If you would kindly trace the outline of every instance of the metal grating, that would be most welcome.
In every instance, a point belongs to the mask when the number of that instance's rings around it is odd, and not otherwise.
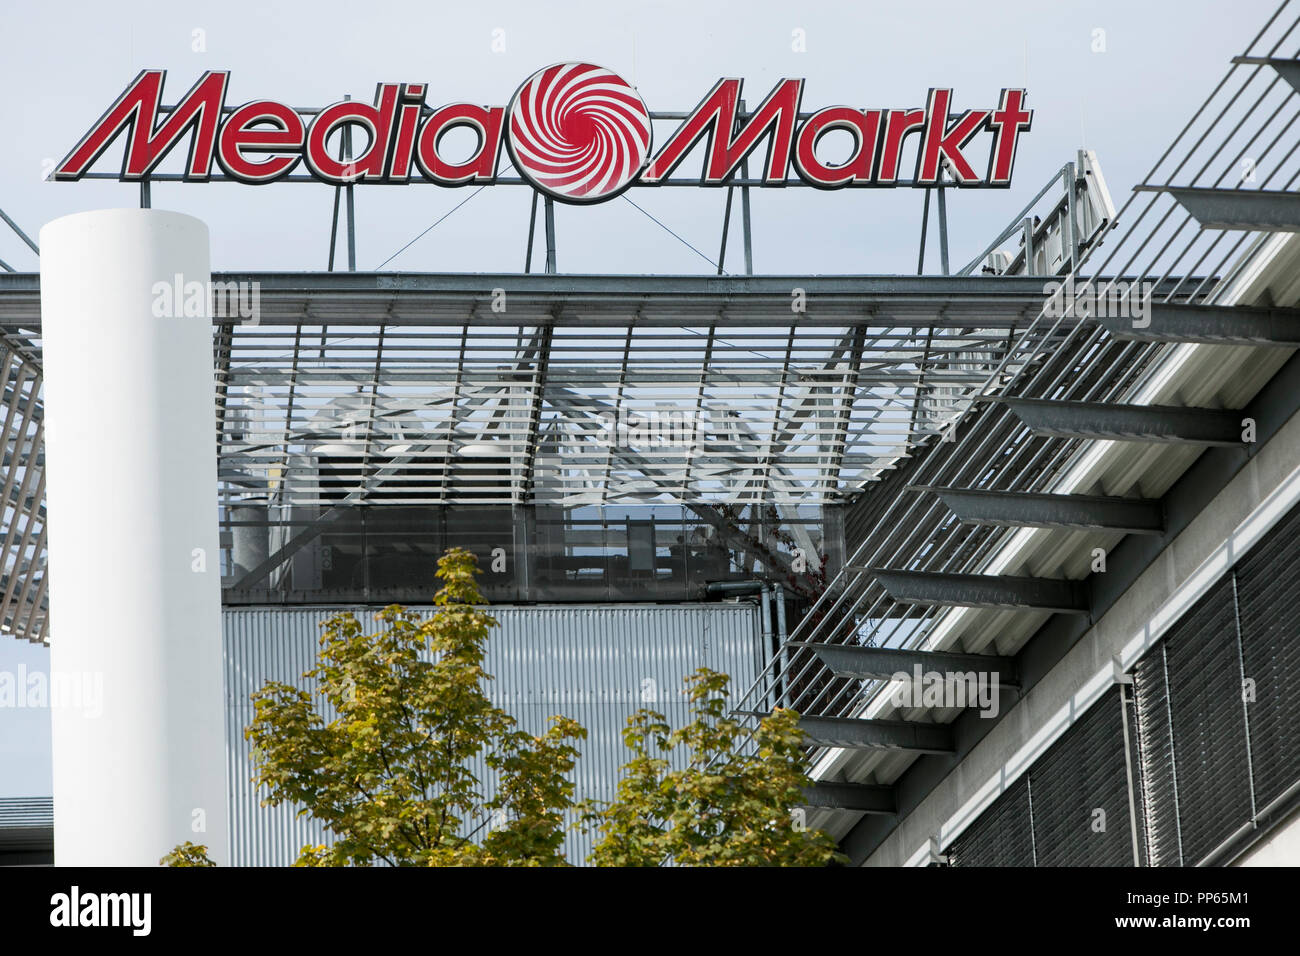
[[[37,643],[45,639],[47,620],[45,565],[46,530],[44,492],[43,418],[40,400],[41,372],[24,348],[7,339],[0,341],[0,378],[4,383],[3,406],[0,410],[0,447],[4,458],[0,476],[0,500],[3,504],[3,542],[0,546],[0,630]]]
[[[236,325],[228,337],[228,366],[222,369],[221,465],[227,502],[254,495],[300,506],[337,502],[342,491],[354,502],[400,504],[486,504],[544,502],[568,507],[651,502],[814,504],[839,500],[893,465],[918,441],[937,434],[1004,356],[1010,332],[1033,307],[1030,288],[1022,283],[1008,299],[973,298],[962,327],[951,308],[904,290],[873,297],[870,281],[830,285],[810,279],[752,282],[744,295],[741,280],[705,280],[692,292],[673,293],[671,280],[631,301],[617,281],[601,283],[605,298],[540,292],[532,279],[514,293],[505,278],[487,277],[444,295],[395,288],[385,295],[307,293],[293,325],[277,325],[276,309],[291,307],[292,293],[255,327]],[[808,312],[792,311],[792,288],[808,294]],[[505,305],[494,312],[494,285]],[[585,284],[570,279],[552,288]]]
[[[930,330],[896,328],[723,330],[715,326],[671,329],[386,329],[373,327],[237,330],[231,346],[221,464],[231,495],[276,496],[289,505],[315,505],[335,501],[339,490],[394,504],[486,504],[540,499],[564,506],[655,501],[821,503],[874,478],[898,459],[909,443],[933,434],[1001,357],[1007,336],[992,331],[932,336]],[[610,440],[615,425],[647,436],[623,446]]]
[[[1037,309],[1042,280],[1030,277],[728,277],[460,276],[321,273],[218,275],[225,288],[257,289],[257,321],[221,320],[213,331],[220,500],[228,571],[236,588],[287,588],[287,563],[300,550],[299,534],[313,535],[339,517],[384,507],[409,527],[410,515],[396,510],[545,505],[561,509],[679,506],[723,531],[743,522],[753,529],[783,528],[817,567],[822,506],[837,503],[902,462],[918,443],[938,435],[997,366],[1002,377],[1016,370],[1006,346]],[[41,527],[10,521],[9,566],[17,568],[9,618],[16,633],[43,640],[41,578]],[[26,354],[28,384],[39,372],[39,286],[34,276],[0,276],[0,325]],[[269,530],[270,558],[256,575],[234,561],[232,535],[251,522]],[[6,472],[18,488],[29,473],[37,489],[39,473],[21,467]],[[784,577],[790,558],[785,554],[769,570]],[[609,514],[586,513],[581,520],[607,523]],[[737,546],[762,554],[748,537]],[[19,462],[39,443],[20,446]],[[39,396],[28,417],[39,422]],[[804,310],[792,308],[797,289]]]

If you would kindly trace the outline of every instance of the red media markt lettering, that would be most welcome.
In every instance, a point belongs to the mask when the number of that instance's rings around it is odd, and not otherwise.
[[[953,112],[953,90],[931,88],[924,107],[900,109],[829,106],[811,112],[803,111],[804,79],[782,79],[751,112],[741,109],[742,79],[721,78],[656,151],[653,140],[655,119],[636,89],[614,72],[590,63],[572,62],[548,66],[525,80],[506,107],[459,103],[430,107],[427,83],[378,83],[373,103],[345,100],[314,110],[298,110],[268,99],[228,106],[229,71],[207,71],[174,106],[163,106],[164,70],[143,70],[53,171],[55,181],[81,180],[120,135],[125,134],[119,180],[138,181],[150,178],[167,155],[188,139],[189,150],[180,179],[199,182],[220,178],[261,185],[286,179],[302,164],[308,173],[294,177],[337,185],[423,181],[445,186],[498,183],[503,150],[520,178],[546,194],[569,204],[609,200],[631,186],[662,186],[702,142],[704,148],[698,185],[719,186],[732,182],[745,159],[764,141],[767,149],[754,184],[776,187],[788,184],[791,174],[817,188],[927,186],[1009,187],[1020,136],[1032,126],[1024,89],[1003,89],[996,107]],[[469,129],[478,141],[468,157],[450,161],[440,151],[444,136],[454,129]],[[835,132],[848,134],[848,155],[828,161],[822,139]],[[353,156],[340,155],[337,134],[350,126],[360,147]],[[987,141],[987,159],[975,159],[976,140]],[[903,178],[904,154],[915,158],[909,179]]]

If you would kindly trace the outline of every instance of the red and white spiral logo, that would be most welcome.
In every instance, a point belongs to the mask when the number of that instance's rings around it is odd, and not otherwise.
[[[650,113],[633,87],[612,71],[587,63],[561,63],[538,71],[521,86],[510,105],[507,144],[513,162],[521,175],[542,191],[559,200],[571,203],[594,203],[612,198],[630,185],[648,162],[652,137]]]

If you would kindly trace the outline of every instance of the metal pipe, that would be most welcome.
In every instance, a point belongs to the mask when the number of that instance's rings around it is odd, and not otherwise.
[[[531,265],[535,232],[537,209],[538,192],[534,190],[532,196],[528,235],[526,249],[526,258],[524,272],[526,274],[531,273]]]
[[[347,185],[346,191],[347,229],[348,251],[348,271],[356,272],[356,247],[354,189],[353,185]]]
[[[151,197],[150,182],[148,176],[140,181],[140,208],[145,209],[151,208]]]
[[[1069,271],[1073,272],[1078,267],[1079,241],[1077,221],[1076,190],[1077,173],[1075,164],[1069,163],[1064,167],[1063,174],[1065,182],[1067,202],[1067,225],[1069,232],[1069,241],[1068,245],[1070,260]],[[1080,160],[1082,161],[1082,151],[1080,151]],[[1078,169],[1083,168],[1081,163]]]
[[[1258,829],[1261,820],[1266,820],[1300,794],[1300,781],[1296,781],[1253,816],[1239,827],[1209,853],[1196,863],[1195,867],[1205,867],[1221,865],[1221,857],[1245,834]]]
[[[742,220],[745,275],[753,275],[751,212],[749,186],[741,186],[742,200]],[[742,160],[742,176],[747,181],[749,177],[748,155]],[[739,112],[743,115],[745,111],[745,103],[743,99],[738,104]]]
[[[1119,683],[1121,708],[1122,732],[1125,761],[1130,827],[1133,857],[1133,864],[1136,868],[1141,866],[1139,839],[1138,834],[1134,778],[1132,766],[1128,714],[1128,703],[1125,683]]]
[[[547,246],[546,271],[549,275],[557,272],[554,209],[554,200],[548,195],[544,202],[545,218],[545,227]]]
[[[342,187],[336,185],[334,197],[327,272],[333,272],[337,245],[338,226]],[[345,147],[342,142],[340,146],[339,157],[341,161],[345,158]]]
[[[758,663],[760,674],[771,677],[774,682],[766,695],[772,707],[777,707],[779,700],[775,685],[776,676],[770,666],[764,666],[764,660],[770,661],[779,653],[784,656],[785,618],[783,602],[778,600],[779,641],[775,640],[776,632],[773,627],[768,584],[759,580],[709,582],[705,587],[705,595],[711,597],[733,597],[759,595],[761,604],[761,639],[762,657]],[[772,585],[772,590],[775,594],[776,585]]]
[[[348,183],[346,190],[347,229],[348,249],[348,271],[356,272],[356,247],[355,222],[354,186]],[[346,161],[350,164],[354,158],[352,151],[351,123],[343,126],[343,145]],[[350,101],[350,94],[343,98]]]
[[[927,188],[924,193],[923,211],[920,238],[920,245],[918,257],[917,275],[923,275],[927,234],[928,220],[931,190]]]
[[[786,623],[785,594],[783,585],[778,583],[772,585],[774,593],[778,599],[777,609],[778,634],[783,644],[787,638]]]
[[[334,196],[327,271],[333,271],[336,251],[339,214],[340,207],[341,187],[336,187]]]
[[[745,268],[745,275],[753,275],[753,262],[750,195],[748,186],[741,187],[742,195],[742,219]],[[747,166],[747,159],[744,164]]]
[[[712,597],[720,597],[756,594],[766,586],[763,582],[755,580],[746,580],[744,581],[729,581],[711,582],[705,585],[705,595]]]
[[[765,653],[774,655],[777,649],[773,643],[773,633],[768,589],[766,585],[760,582],[755,582],[758,586],[761,599],[761,644]],[[769,700],[771,707],[775,707],[777,699],[775,684],[770,691]]]
[[[1249,705],[1243,692],[1242,703],[1246,765],[1246,776],[1249,792],[1252,818],[1256,818],[1258,810],[1255,783],[1254,762]],[[1241,686],[1246,687],[1246,675],[1240,606],[1238,587],[1238,572],[1235,566],[1230,573],[1232,586],[1235,636]]]
[[[781,706],[787,709],[790,705],[789,666],[789,652],[786,646],[787,636],[787,629],[784,586],[775,582],[772,586],[774,600],[776,604],[777,626],[777,636],[780,648],[781,668]]]
[[[948,236],[945,190],[941,184],[937,189],[940,248],[942,274],[946,276],[950,274]]]
[[[35,253],[39,256],[40,250],[36,243],[5,213],[3,209],[0,209],[0,217],[28,246]]]
[[[723,275],[729,228],[729,224],[733,201],[734,188],[729,187],[727,190],[720,249],[717,267],[717,275]]]
[[[1179,796],[1176,749],[1171,745],[1175,738],[1172,717],[1172,708],[1167,655],[1169,642],[1161,642],[1161,653],[1162,675],[1167,733],[1171,742],[1170,753],[1170,763],[1173,803],[1178,854],[1178,866],[1184,866],[1184,857],[1182,835],[1181,809]]]

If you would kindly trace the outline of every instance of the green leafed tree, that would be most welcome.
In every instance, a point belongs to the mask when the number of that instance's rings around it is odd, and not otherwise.
[[[558,716],[540,737],[519,730],[514,719],[488,699],[483,663],[489,630],[497,623],[483,608],[476,557],[464,549],[453,549],[440,558],[437,574],[444,584],[435,597],[436,611],[426,622],[395,605],[378,614],[379,630],[367,635],[353,613],[338,615],[325,624],[316,668],[306,673],[315,693],[274,681],[253,695],[256,714],[245,735],[254,744],[255,781],[267,791],[266,804],[296,803],[333,834],[331,845],[303,848],[298,865],[562,865],[566,812],[573,806],[574,788],[569,778],[586,732],[573,720]],[[489,796],[473,768],[480,757],[497,775],[496,794]]]
[[[802,788],[811,784],[803,769],[805,759],[796,711],[780,708],[760,721],[750,740],[746,728],[727,713],[727,675],[702,668],[685,681],[693,720],[674,731],[661,713],[644,708],[629,718],[623,739],[631,754],[613,802],[587,805],[586,818],[598,831],[590,862],[603,866],[819,866],[841,861],[833,840],[822,831],[809,830],[803,825]],[[678,748],[686,748],[685,766],[673,770],[670,758]]]
[[[171,867],[215,867],[216,863],[207,856],[207,846],[186,841],[176,847],[159,861],[160,866]]]
[[[471,552],[453,548],[439,562],[435,613],[426,621],[396,605],[378,614],[379,630],[368,634],[352,613],[338,615],[325,624],[316,666],[305,674],[308,690],[273,681],[254,694],[255,718],[244,733],[254,746],[255,779],[269,805],[295,804],[331,831],[331,844],[303,847],[295,865],[562,865],[566,814],[574,808],[574,787],[569,779],[587,732],[573,720],[556,716],[542,735],[524,733],[486,694],[485,646],[494,621],[476,584],[477,561]],[[828,835],[804,829],[798,806],[807,780],[796,712],[780,709],[762,720],[752,735],[726,711],[727,676],[702,669],[686,681],[693,719],[675,731],[657,711],[643,710],[630,717],[623,738],[631,753],[613,802],[583,806],[583,821],[595,829],[596,844],[588,861],[596,865],[823,865],[839,858]],[[186,843],[160,861],[169,866],[212,866],[204,847]],[[474,770],[485,764],[497,778],[491,796]],[[684,769],[673,769],[672,752],[685,753]]]

